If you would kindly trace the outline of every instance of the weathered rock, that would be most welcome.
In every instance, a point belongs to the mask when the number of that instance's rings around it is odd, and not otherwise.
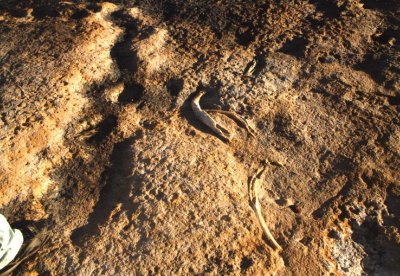
[[[395,1],[271,1],[263,3],[255,1],[124,1],[96,4],[49,1],[6,1],[0,5],[0,209],[12,221],[30,220],[49,226],[52,241],[20,267],[20,272],[63,274],[238,274],[315,275],[328,274],[393,273],[399,270],[400,183],[399,96],[397,92],[400,68],[398,21],[394,20],[399,4]],[[207,92],[201,100],[201,108],[229,110],[245,118],[257,133],[255,139],[225,116],[214,116],[235,135],[229,143],[222,141],[197,120],[189,104],[198,90]],[[248,201],[248,181],[265,158],[284,166],[271,166],[260,181],[259,200],[269,229],[284,251],[276,254],[266,241]]]

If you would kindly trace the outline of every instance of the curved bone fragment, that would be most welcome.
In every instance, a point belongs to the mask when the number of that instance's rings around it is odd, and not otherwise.
[[[262,167],[257,170],[256,174],[252,176],[249,182],[249,198],[250,204],[255,213],[263,231],[266,237],[271,243],[271,244],[275,250],[280,251],[282,250],[282,248],[274,238],[271,233],[263,217],[261,212],[261,208],[258,197],[259,185],[259,181],[266,169],[268,164],[268,161],[266,160]]]
[[[231,135],[229,131],[224,127],[216,122],[209,114],[200,107],[200,101],[201,97],[206,93],[202,91],[200,91],[194,98],[191,103],[191,106],[193,110],[195,115],[200,121],[206,125],[212,130],[219,136],[224,139],[230,141],[231,139]]]
[[[220,113],[225,115],[233,120],[240,126],[244,128],[250,135],[250,136],[255,137],[255,133],[256,133],[253,129],[247,122],[246,120],[235,113],[234,112],[216,109],[207,109],[204,111],[212,113]]]

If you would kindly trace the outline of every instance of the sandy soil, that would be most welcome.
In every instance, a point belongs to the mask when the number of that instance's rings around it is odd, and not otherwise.
[[[21,1],[3,0],[0,4],[0,211],[16,225],[32,224],[49,232],[50,242],[20,267],[17,274],[33,275],[231,274],[268,275],[397,275],[400,269],[400,3],[395,0],[199,1],[157,0],[100,2],[39,0]],[[255,138],[222,114],[209,114],[234,135],[229,143],[218,137],[195,117],[190,105],[195,93],[207,91],[200,103],[203,108],[227,110],[242,116],[256,132]],[[265,237],[249,202],[248,181],[266,159],[284,166],[269,165],[260,182],[260,202],[267,225],[283,250],[275,252]]]

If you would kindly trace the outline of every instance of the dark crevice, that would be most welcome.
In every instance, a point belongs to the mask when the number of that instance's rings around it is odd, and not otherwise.
[[[292,212],[297,214],[301,213],[301,210],[298,205],[294,204],[287,207],[292,211]]]
[[[129,34],[125,34],[125,35],[122,40],[123,41],[118,42],[111,50],[111,56],[116,62],[120,71],[136,72],[137,71],[138,63],[138,59],[136,54],[130,49],[131,43],[130,39],[131,35]]]
[[[179,95],[179,94],[182,90],[183,89],[184,81],[182,78],[173,78],[175,79],[170,79],[167,84],[167,89],[171,96],[175,97]]]
[[[394,29],[389,29],[391,28],[387,29],[384,32],[379,35],[373,36],[372,39],[377,42],[381,44],[388,44],[392,41],[399,43],[398,42],[400,38],[400,32]]]
[[[236,31],[236,40],[238,44],[244,46],[244,47],[248,47],[255,39],[256,35],[255,34],[255,30],[253,26],[250,26],[246,28],[241,28]]]
[[[101,11],[102,10],[102,6],[98,4],[94,3],[88,3],[86,6],[87,9],[91,11],[96,13]]]
[[[26,17],[27,15],[27,11],[23,9],[19,9],[15,8],[16,9],[11,9],[10,11],[10,15],[14,17],[21,18]]]
[[[396,106],[400,105],[400,94],[399,94],[395,96],[388,96],[388,101],[390,105],[396,105]]]
[[[78,9],[78,10],[74,12],[74,14],[70,17],[73,19],[78,19],[76,20],[82,19],[90,15],[90,13],[85,9]]]
[[[361,3],[365,6],[363,7],[367,9],[386,10],[390,10],[388,11],[399,9],[399,1],[395,0],[361,0]]]
[[[138,59],[135,51],[131,49],[132,42],[134,38],[138,35],[138,22],[124,11],[120,10],[113,13],[112,17],[116,25],[123,27],[125,31],[124,35],[120,41],[111,49],[111,56],[116,62],[121,72],[127,71],[130,73],[134,73],[137,71],[137,67]]]
[[[339,18],[340,16],[340,14],[343,9],[337,6],[334,1],[328,0],[311,0],[310,3],[314,4],[317,10],[323,13],[326,18]]]
[[[320,219],[326,214],[328,210],[334,203],[339,197],[346,197],[349,193],[351,189],[352,189],[354,184],[352,181],[348,181],[337,194],[333,196],[327,200],[316,210],[312,213],[314,219]]]
[[[118,203],[122,203],[129,213],[132,213],[139,207],[131,202],[130,197],[131,194],[137,194],[141,188],[142,179],[138,176],[131,176],[130,173],[132,172],[133,166],[134,142],[142,137],[142,132],[140,130],[131,137],[119,143],[115,144],[109,159],[111,166],[103,172],[101,182],[105,183],[104,187],[101,190],[99,198],[90,215],[86,225],[74,230],[71,236],[71,239],[75,245],[82,246],[87,236],[99,234],[100,226],[106,223],[110,218],[112,212]]]
[[[167,21],[173,20],[177,14],[178,12],[178,7],[175,2],[170,1],[166,1],[163,6],[163,11],[164,19]]]
[[[96,134],[95,134],[87,140],[90,143],[99,143],[103,141],[108,135],[110,135],[113,130],[117,124],[117,117],[113,115],[109,115],[111,116],[106,117],[103,121],[98,124],[96,128]]]
[[[57,17],[60,15],[56,8],[49,5],[45,5],[47,6],[40,6],[33,9],[32,14],[35,18],[39,19],[43,19],[47,17]]]
[[[386,74],[386,70],[389,66],[390,64],[390,60],[393,58],[388,55],[389,54],[381,53],[369,53],[364,56],[364,57],[362,61],[354,66],[355,69],[363,71],[370,75],[377,83],[382,84],[384,83],[387,78]]]
[[[141,85],[136,83],[132,83],[132,84],[125,85],[125,87],[121,94],[120,94],[118,98],[118,102],[122,104],[132,103],[136,103],[140,101],[144,93],[144,87]]]
[[[256,64],[253,74],[254,76],[258,76],[263,70],[265,68],[267,64],[266,59],[264,55],[265,54],[260,53],[258,54],[257,54],[255,58]]]
[[[243,272],[249,269],[254,263],[254,261],[248,257],[243,257],[241,261],[240,268],[241,266],[241,271]]]
[[[280,50],[282,52],[286,54],[294,56],[300,58],[304,58],[306,49],[309,42],[306,38],[302,37],[294,37],[294,38],[285,42],[285,43]]]
[[[122,38],[111,50],[111,57],[115,60],[122,75],[122,79],[125,85],[123,92],[118,96],[118,102],[122,104],[136,103],[140,101],[144,93],[144,87],[135,81],[138,69],[139,60],[136,51],[132,45],[135,38],[140,35],[145,37],[155,31],[151,28],[144,31],[138,32],[138,28],[139,22],[128,14],[125,10],[120,10],[113,13],[112,17],[116,25],[124,28],[125,32]]]

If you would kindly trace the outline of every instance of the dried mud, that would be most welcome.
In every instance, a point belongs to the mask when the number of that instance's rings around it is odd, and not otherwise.
[[[400,4],[394,0],[228,1],[118,1],[91,3],[82,1],[66,2],[47,0],[21,1],[5,0],[0,3],[0,211],[16,225],[32,224],[48,229],[51,241],[18,269],[19,274],[83,275],[180,274],[335,275],[397,275],[400,270],[400,120]],[[258,134],[254,137],[221,114],[211,114],[235,135],[230,142],[223,141],[196,119],[190,107],[194,94],[201,90],[208,92],[200,102],[202,107],[232,111],[245,118]],[[265,158],[284,166],[270,166],[260,182],[260,202],[268,227],[283,250],[276,253],[265,238],[248,201],[248,182]]]

